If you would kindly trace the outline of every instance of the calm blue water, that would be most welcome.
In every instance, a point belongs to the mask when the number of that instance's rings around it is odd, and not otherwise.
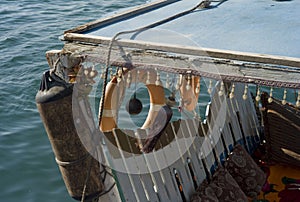
[[[49,0],[0,0],[0,59],[1,63],[0,72],[0,201],[11,202],[21,201],[25,202],[42,201],[48,202],[67,201],[74,201],[68,195],[57,166],[54,160],[54,156],[49,142],[35,105],[35,96],[38,89],[41,76],[44,71],[49,69],[44,55],[47,50],[56,49],[61,49],[63,43],[58,40],[63,31],[81,24],[100,18],[105,14],[120,8],[124,8],[146,2],[146,0],[132,0],[128,1],[118,0],[102,0],[98,1],[86,0],[67,1]]]

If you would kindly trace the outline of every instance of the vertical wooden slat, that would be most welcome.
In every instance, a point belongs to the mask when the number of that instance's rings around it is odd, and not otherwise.
[[[168,171],[170,175],[169,181],[172,180],[173,184],[174,185],[170,191],[170,199],[175,200],[171,193],[176,194],[176,199],[177,201],[181,201],[181,197],[180,192],[177,186],[176,181],[174,174],[174,168],[178,171],[181,178],[183,185],[182,183],[183,187],[185,183],[183,180],[183,177],[188,178],[186,174],[186,170],[185,169],[186,163],[184,160],[184,156],[183,151],[180,149],[185,147],[184,137],[182,133],[179,133],[179,128],[181,120],[177,121],[175,121],[175,127],[173,126],[174,122],[169,124],[166,129],[165,132],[169,135],[167,135],[169,139],[174,139],[173,140],[169,145],[165,147],[163,151],[165,155],[166,159],[166,163],[167,162],[169,166]],[[187,194],[188,192],[185,187],[183,191],[185,195],[186,200],[188,196]]]
[[[118,186],[119,192],[124,201],[137,201],[137,199],[132,186],[132,182],[129,176],[123,160],[123,155],[122,157],[121,151],[118,147],[118,144],[114,134],[112,133],[105,133],[106,138],[105,139],[105,145],[107,146],[109,153],[110,154],[106,155],[107,158],[110,163],[110,165],[114,171],[116,180],[117,182],[120,186]]]
[[[166,164],[167,160],[166,159],[163,150],[165,149],[161,149],[158,151],[156,151],[152,153],[154,156],[156,162],[159,168],[159,171],[161,175],[162,182],[162,186],[164,186],[166,191],[166,196],[169,200],[170,198],[170,194],[168,190],[168,186],[166,178],[167,177],[169,173],[164,171],[166,171],[166,167],[168,170],[168,166]],[[160,144],[159,140],[157,143]]]
[[[206,110],[210,112],[210,117],[211,122],[207,119],[208,132],[206,135],[209,140],[208,143],[210,145],[214,159],[210,168],[210,169],[212,173],[215,169],[215,168],[220,161],[220,155],[225,152],[221,144],[220,131],[220,127],[223,127],[224,124],[223,124],[221,119],[219,118],[225,116],[225,113],[224,104],[220,105],[220,109],[216,112],[216,107],[214,106],[214,102],[210,103],[207,107],[211,109]],[[214,96],[219,96],[215,94],[214,94]],[[222,109],[224,110],[219,110]]]
[[[206,176],[203,165],[202,166],[201,158],[199,158],[199,154],[202,148],[202,144],[204,137],[202,128],[200,124],[201,124],[201,122],[197,120],[192,120],[190,119],[186,121],[187,127],[192,136],[195,136],[195,139],[193,143],[193,152],[193,157],[192,155],[193,164],[196,174],[198,185],[206,178]],[[201,132],[201,134],[198,133],[199,129]],[[194,163],[194,162],[198,162],[199,163]]]
[[[251,136],[254,149],[260,144],[260,142],[259,138],[260,134],[259,129],[260,131],[260,126],[257,115],[257,110],[255,106],[255,102],[252,98],[249,90],[248,95],[248,97],[249,101],[247,102],[246,109],[251,115],[247,117],[249,121],[248,120],[249,129],[252,133],[252,136]]]
[[[223,134],[223,137],[226,144],[226,147],[229,153],[230,153],[234,145],[234,143],[229,127],[229,123],[226,121],[226,122],[224,126],[221,130],[220,132]],[[230,116],[226,115],[226,120],[227,120],[230,118],[228,117]],[[225,148],[224,149],[225,151]]]
[[[142,185],[140,188],[144,188],[143,193],[144,191],[148,200],[149,201],[159,201],[159,198],[157,194],[154,189],[154,183],[152,179],[151,172],[148,167],[148,165],[144,157],[144,155],[139,155],[135,157],[135,160],[137,165],[140,170],[141,173],[138,174],[140,180]]]
[[[137,157],[141,155],[141,153],[139,149],[137,149],[137,142],[135,137],[134,131],[130,130],[125,130],[115,129],[114,128],[113,133],[116,137],[116,141],[117,141],[119,147],[123,149],[120,151],[123,158],[124,164],[127,171],[127,174],[132,184],[133,192],[135,193],[137,201],[148,201],[146,194],[144,190],[144,186],[141,180],[140,175],[140,171],[135,157]],[[124,192],[128,191],[126,189]]]
[[[238,122],[235,112],[237,111],[234,98],[230,99],[228,99],[228,105],[230,121],[233,131],[234,134],[237,142],[243,145],[243,141],[241,132],[240,131]]]
[[[175,136],[171,131],[170,129],[171,125],[169,124],[168,124],[164,131],[159,139],[159,144],[156,144],[155,146],[155,150],[158,150],[168,145],[174,140]]]
[[[171,144],[168,145],[164,150],[165,155],[168,162],[169,167],[170,179],[173,183],[172,190],[170,193],[171,194],[173,193],[176,197],[178,201],[181,201],[181,196],[179,192],[177,187],[176,180],[174,177],[174,168],[180,168],[180,173],[182,169],[182,168],[186,166],[186,164],[178,147],[177,141],[178,139],[178,133],[179,129],[178,127],[174,128],[172,123],[169,123],[168,126],[165,131],[165,133],[169,134],[167,136],[170,142],[170,140],[172,140]],[[177,123],[178,123],[182,122],[181,121],[180,119]],[[173,197],[170,198],[174,201]]]
[[[249,136],[249,132],[248,134],[246,133],[247,129],[246,128],[246,124],[247,120],[245,116],[246,115],[248,114],[248,116],[250,115],[249,112],[246,112],[245,114],[244,108],[245,100],[243,100],[244,89],[245,85],[240,83],[239,82],[236,86],[236,94],[235,99],[234,101],[236,106],[235,107],[236,109],[235,114],[236,112],[236,117],[238,121],[239,128],[241,133],[244,144],[245,149],[249,152],[250,151],[249,148],[252,147],[250,142],[247,141],[247,136]],[[242,118],[241,116],[242,113]]]
[[[121,155],[118,148],[115,138],[112,132],[106,132],[104,133],[105,137],[105,140],[104,138],[105,143],[109,150],[110,154],[111,155],[113,159],[121,159]]]
[[[188,157],[190,157],[189,150],[189,148],[187,148],[187,144],[186,140],[185,135],[181,128],[181,120],[177,120],[179,121],[172,122],[171,124],[173,131],[173,132],[176,137],[175,139],[178,147],[179,154],[181,158],[176,161],[173,165],[173,169],[174,167],[178,172],[182,182],[183,187],[183,191],[186,199],[189,200],[190,194],[191,196],[193,189],[194,191],[193,185],[193,181],[189,173],[187,162]]]
[[[213,118],[215,120],[214,125],[211,125],[212,129],[211,133],[213,141],[215,145],[216,151],[217,154],[219,159],[223,156],[225,155],[225,151],[223,147],[221,136],[221,133],[222,127],[223,129],[226,124],[226,122],[224,118],[225,116],[226,118],[227,108],[226,96],[220,96],[216,93],[213,97],[213,101],[211,105],[212,111],[211,109]],[[220,86],[216,87],[219,88],[219,87]],[[217,105],[215,104],[218,103]]]
[[[155,154],[159,164],[163,164],[159,166],[162,166],[161,173],[163,176],[165,186],[168,193],[169,200],[172,201],[180,201],[180,195],[177,190],[176,188],[176,184],[173,177],[171,165],[170,159],[173,159],[179,156],[174,156],[174,154],[170,153],[170,149],[168,144],[164,148],[160,140],[156,143],[163,149],[159,149],[161,150],[155,152]],[[163,136],[168,137],[166,130],[165,130]],[[172,131],[168,131],[168,134],[172,133],[170,132]],[[166,129],[169,127],[167,125],[167,127]]]
[[[219,81],[215,87],[215,89],[212,101],[214,103],[212,107],[213,110],[211,111],[215,111],[218,116],[224,116],[223,114],[219,115],[220,111],[220,110],[225,108],[225,114],[227,113],[226,111],[227,105],[226,101],[228,92],[229,85],[228,83],[224,83],[224,94],[223,96],[219,96],[220,86],[221,88],[221,84]],[[217,150],[218,156],[220,161],[224,161],[227,154],[226,152],[227,146],[224,148],[222,140],[222,138],[224,139],[222,131],[225,126],[226,122],[227,121],[223,121],[225,117],[221,117],[222,121],[222,123],[221,124],[219,120],[217,123],[218,125],[216,126],[215,133],[217,133],[217,139],[214,139],[214,142],[217,143]],[[217,117],[214,118],[217,119]]]
[[[243,114],[241,114],[241,119],[243,119],[243,122],[245,126],[246,130],[247,137],[247,141],[250,142],[251,152],[252,154],[254,151],[254,150],[257,146],[255,141],[256,131],[258,131],[258,126],[255,122],[255,117],[257,118],[256,112],[254,108],[251,107],[255,105],[254,104],[253,101],[249,92],[248,93],[248,97],[243,104]]]
[[[182,122],[181,129],[187,134],[188,134],[187,138],[190,139],[191,139],[192,143],[189,147],[190,157],[192,161],[194,168],[200,168],[202,165],[201,161],[198,157],[198,151],[201,147],[200,145],[197,145],[197,140],[199,144],[199,137],[197,133],[198,129],[198,127],[196,130],[193,120],[189,119],[187,120],[183,120]],[[196,172],[198,186],[200,182],[201,182],[199,177],[202,173],[203,174],[200,169],[197,169]],[[197,126],[200,127],[200,125]],[[199,147],[198,149],[197,146]]]
[[[246,139],[248,144],[247,145],[250,150],[248,151],[253,153],[253,149],[257,146],[254,146],[257,144],[253,141],[257,131],[258,131],[258,126],[257,122],[254,121],[257,120],[256,110],[255,112],[254,104],[249,91],[247,93],[247,98],[245,101],[242,97],[242,95],[238,96],[236,102],[237,107],[239,111],[240,115],[239,117],[241,121],[242,129],[244,130],[245,136]],[[238,90],[242,93],[244,93],[245,84],[241,84],[239,85],[238,86]]]
[[[249,109],[251,108],[248,108],[250,101],[252,101],[253,100],[248,100],[252,98],[247,97],[249,98],[247,100],[243,100],[242,98],[240,105],[240,111],[237,113],[239,114],[238,117],[243,130],[246,138],[246,140],[248,143],[249,151],[253,152],[252,151],[254,146],[253,147],[252,136],[254,135],[250,123],[251,125],[251,117],[253,114],[252,115],[252,110]]]
[[[228,96],[228,92],[231,85],[230,83],[224,83],[225,91],[223,96],[219,96],[218,93],[220,89],[220,84],[218,85],[216,85],[216,91],[217,95],[214,96],[215,100],[218,100],[220,104],[219,110],[221,108],[221,104],[222,102],[222,106],[225,107],[226,112],[225,113],[225,119],[223,116],[222,119],[226,120],[224,121],[224,125],[220,125],[219,127],[220,141],[220,145],[222,141],[223,148],[223,152],[220,156],[220,160],[223,161],[224,161],[227,156],[230,152],[230,144],[232,148],[233,143],[231,135],[229,131],[228,126],[227,120],[230,120],[228,114]],[[224,140],[224,145],[223,143]]]
[[[199,144],[198,158],[201,160],[203,172],[204,174],[203,179],[207,179],[210,180],[211,178],[210,168],[213,163],[213,157],[211,150],[209,142],[208,144],[208,140],[207,133],[209,132],[209,128],[206,121],[206,123],[205,123],[194,121],[199,128],[198,129],[199,140],[201,140],[196,144]],[[207,155],[205,154],[209,147],[210,151],[211,152]]]
[[[228,142],[227,144],[224,134],[224,127],[221,129],[220,130],[221,139],[224,151],[220,156],[220,160],[222,164],[225,162],[230,152],[228,151],[230,151],[228,146]]]
[[[157,197],[158,201],[169,201],[168,194],[162,178],[162,174],[161,174],[159,165],[158,165],[154,155],[152,154],[154,153],[146,153],[148,154],[143,154],[144,159],[147,166],[149,170],[149,174],[153,183],[152,185],[151,183],[152,188],[148,186],[147,185],[148,194],[149,192],[149,197],[152,196],[153,198]],[[140,137],[146,137],[147,135],[146,130],[140,129],[139,130],[138,128],[137,133],[139,136]]]
[[[181,120],[180,125],[179,132],[183,134],[185,141],[186,156],[183,160],[184,160],[185,169],[187,173],[187,174],[190,178],[189,183],[192,186],[187,187],[189,196],[195,191],[195,187],[199,186],[200,181],[196,176],[192,176],[192,173],[195,172],[195,167],[199,168],[201,165],[199,160],[197,157],[196,146],[195,148],[194,142],[197,134],[195,133],[191,133],[191,132],[188,126],[187,120]]]

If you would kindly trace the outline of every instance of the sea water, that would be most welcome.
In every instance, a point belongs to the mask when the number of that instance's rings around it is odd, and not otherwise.
[[[119,9],[138,5],[146,2],[146,0],[131,0],[127,1],[119,0],[84,0],[69,1],[47,0],[0,0],[0,7],[0,127],[0,202],[15,202],[19,201],[26,202],[40,201],[49,202],[74,201],[68,194],[55,161],[49,141],[35,104],[35,98],[39,85],[42,73],[49,68],[45,56],[46,51],[54,49],[61,49],[63,44],[58,38],[62,35],[63,31],[100,18],[107,14]]]

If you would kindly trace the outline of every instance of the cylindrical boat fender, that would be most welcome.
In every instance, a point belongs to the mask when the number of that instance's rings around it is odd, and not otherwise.
[[[179,89],[182,101],[183,108],[189,111],[193,111],[196,107],[197,106],[200,89],[200,77],[196,76],[188,75],[190,76],[182,76],[181,79],[181,84],[180,89]],[[197,89],[198,87],[198,91]]]
[[[123,73],[124,79],[118,83],[117,76],[113,77],[106,87],[106,90],[104,103],[104,107],[102,119],[100,126],[101,131],[106,132],[110,131],[114,128],[117,128],[117,110],[120,105],[121,99],[118,99],[119,92],[123,92],[123,90],[126,86],[125,81],[128,76],[130,71],[130,79],[134,82],[140,82],[145,84],[148,90],[149,95],[150,99],[150,108],[146,120],[141,128],[144,129],[149,128],[153,123],[159,111],[165,104],[165,96],[164,89],[162,85],[156,85],[157,75],[154,70],[147,70],[137,69],[129,70],[125,69]]]
[[[86,183],[85,200],[90,200],[98,196],[103,191],[104,187],[102,182],[100,169],[101,165],[89,152],[83,144],[76,129],[74,121],[72,108],[74,104],[72,102],[73,84],[68,84],[59,78],[54,74],[50,74],[50,70],[44,73],[39,90],[36,96],[36,101],[38,109],[49,139],[57,162],[67,189],[70,196],[77,200],[81,199],[84,187]],[[90,130],[85,130],[87,139],[93,136]],[[81,121],[81,128],[89,128],[86,122]],[[88,175],[89,175],[87,183],[86,180]]]

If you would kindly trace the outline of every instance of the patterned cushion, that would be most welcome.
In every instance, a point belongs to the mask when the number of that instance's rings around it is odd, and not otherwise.
[[[209,186],[209,185],[207,181],[208,180],[204,180],[201,184],[197,189],[195,193],[193,194],[191,198],[191,202],[217,202],[219,201],[215,193],[213,188]]]
[[[266,177],[264,173],[257,165],[251,157],[244,148],[240,145],[236,145],[233,150],[233,151],[229,156],[225,163],[225,167],[241,188],[247,196],[252,198],[256,197],[259,193],[266,180]]]
[[[241,189],[237,183],[227,170],[221,167],[217,169],[217,170],[213,176],[213,179],[209,186],[212,187],[215,192],[216,195],[219,200],[219,201],[230,202],[235,201],[239,202],[243,202],[248,201],[247,197]]]
[[[229,202],[236,201],[241,202],[248,201],[246,196],[240,188],[236,181],[233,178],[225,168],[219,167],[213,176],[211,183],[209,183],[205,180],[197,190],[197,192],[192,196],[191,201],[194,202],[199,202],[206,201],[204,202],[219,201]]]

